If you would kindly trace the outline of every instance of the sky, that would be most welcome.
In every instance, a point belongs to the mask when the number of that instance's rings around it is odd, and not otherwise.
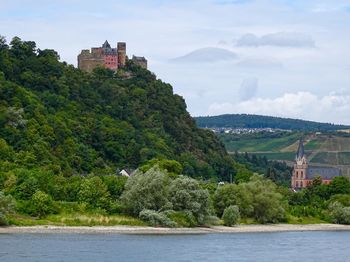
[[[164,81],[172,84],[175,92],[185,98],[188,110],[192,116],[243,113],[279,116],[334,123],[350,124],[350,0],[198,0],[143,0],[130,0],[126,1],[110,0],[99,1],[63,0],[0,0],[0,35],[4,35],[9,42],[13,36],[18,36],[22,39],[35,41],[40,49],[50,48],[59,52],[61,60],[76,65],[79,50],[102,45],[106,38],[113,47],[119,41],[127,41],[127,52],[129,56],[135,55],[144,56],[148,59],[149,69]]]

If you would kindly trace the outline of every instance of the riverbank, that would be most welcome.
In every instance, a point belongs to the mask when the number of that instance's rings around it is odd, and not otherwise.
[[[169,228],[153,227],[131,226],[95,226],[91,227],[75,226],[70,227],[64,226],[40,226],[20,227],[16,226],[0,227],[0,234],[11,234],[34,233],[44,234],[49,233],[64,233],[87,234],[202,234],[225,233],[230,233],[277,232],[289,232],[312,231],[350,231],[350,225],[326,224],[297,225],[289,224],[274,224],[272,225],[241,225],[233,227],[215,226],[206,228],[202,227],[194,228]]]

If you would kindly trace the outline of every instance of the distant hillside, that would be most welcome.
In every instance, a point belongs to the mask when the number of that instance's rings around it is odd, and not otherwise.
[[[286,118],[256,115],[240,114],[224,114],[226,115],[213,116],[199,117],[195,117],[196,122],[199,127],[206,128],[204,127],[213,128],[213,127],[220,128],[272,128],[289,130],[308,131],[331,131],[343,129],[349,129],[350,126],[342,125],[338,125],[327,123],[321,123],[317,122]]]

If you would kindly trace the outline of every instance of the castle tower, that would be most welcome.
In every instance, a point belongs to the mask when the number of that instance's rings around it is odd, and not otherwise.
[[[124,42],[118,42],[117,45],[118,62],[118,64],[119,67],[124,67],[126,64],[126,43]]]
[[[291,184],[292,182],[292,188],[297,189],[304,188],[308,186],[306,176],[307,175],[308,163],[304,150],[303,139],[301,138],[299,142],[299,144],[295,159],[294,167]]]

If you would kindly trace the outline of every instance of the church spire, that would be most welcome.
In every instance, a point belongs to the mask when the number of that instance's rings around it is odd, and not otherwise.
[[[302,159],[305,155],[304,147],[303,142],[303,138],[300,138],[298,149],[296,155],[296,159]]]

